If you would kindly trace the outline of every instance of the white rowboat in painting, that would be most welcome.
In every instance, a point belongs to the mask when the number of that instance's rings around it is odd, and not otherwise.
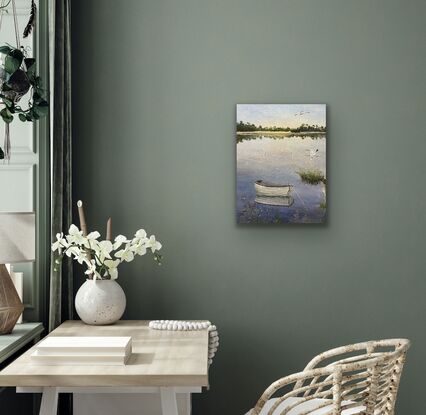
[[[288,196],[293,186],[289,184],[281,185],[283,184],[276,184],[268,182],[261,180],[257,180],[254,184],[256,192],[256,196],[279,197]]]

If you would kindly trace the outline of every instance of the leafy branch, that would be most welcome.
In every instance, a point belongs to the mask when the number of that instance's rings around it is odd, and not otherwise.
[[[5,123],[10,124],[17,114],[20,121],[25,122],[33,122],[47,115],[49,110],[49,105],[46,96],[46,92],[43,87],[42,80],[36,73],[36,60],[26,56],[26,51],[22,48],[15,48],[8,45],[0,46],[0,53],[5,55],[4,64],[0,69],[0,98],[5,107],[0,110],[0,115]],[[23,108],[18,104],[21,98],[28,93],[30,91],[30,97],[27,108]],[[0,148],[0,160],[4,157],[3,152]]]

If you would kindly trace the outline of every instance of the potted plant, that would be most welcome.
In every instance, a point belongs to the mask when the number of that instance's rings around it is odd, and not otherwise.
[[[117,236],[114,241],[106,240],[99,240],[100,234],[97,230],[86,235],[75,225],[71,225],[66,236],[61,233],[56,235],[56,240],[52,245],[52,251],[56,252],[55,266],[59,266],[63,257],[67,256],[86,266],[87,281],[78,290],[75,300],[75,305],[78,315],[86,324],[97,325],[113,324],[121,318],[126,306],[126,298],[123,290],[117,282],[119,265],[124,262],[131,262],[138,256],[143,256],[148,253],[152,254],[155,260],[160,264],[161,256],[158,252],[162,246],[156,239],[154,235],[148,236],[144,230],[140,229],[135,233],[133,238],[129,239],[122,235]]]

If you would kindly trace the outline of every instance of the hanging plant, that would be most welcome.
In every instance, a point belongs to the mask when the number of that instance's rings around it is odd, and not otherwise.
[[[19,49],[6,45],[0,47],[0,53],[5,55],[4,64],[0,68],[0,98],[5,107],[0,110],[0,116],[6,124],[10,124],[14,120],[16,115],[22,122],[31,122],[40,119],[48,114],[49,106],[45,96],[45,91],[42,85],[42,81],[40,77],[36,75],[36,60],[33,58],[28,58],[24,49]],[[19,105],[21,98],[28,93],[30,91],[30,97],[27,108],[24,108]],[[3,151],[0,151],[0,159],[4,157]]]
[[[9,45],[0,46],[0,55],[4,55],[0,67],[0,115],[5,123],[5,140],[3,150],[0,146],[0,159],[5,159],[10,160],[11,149],[10,140],[10,130],[9,126],[16,117],[23,122],[30,122],[35,121],[47,115],[49,110],[49,105],[45,95],[41,79],[36,73],[36,59],[27,56],[27,51],[22,47],[20,47],[19,33],[17,25],[15,0],[10,0],[6,5],[4,0],[1,0],[0,15],[6,11],[5,9],[11,1],[14,15],[15,33],[17,46],[13,47]],[[31,10],[29,20],[24,31],[24,37],[27,37],[33,30],[36,19],[36,5],[34,0],[31,0]],[[20,99],[27,94],[29,94],[28,106],[25,108],[19,105]]]

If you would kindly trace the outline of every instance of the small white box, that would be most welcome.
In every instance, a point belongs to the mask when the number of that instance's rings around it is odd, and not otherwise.
[[[98,336],[90,337],[73,337],[51,336],[42,341],[35,347],[35,351],[30,356],[33,363],[44,365],[125,365],[131,354],[132,349],[131,344],[131,337],[102,337]]]

